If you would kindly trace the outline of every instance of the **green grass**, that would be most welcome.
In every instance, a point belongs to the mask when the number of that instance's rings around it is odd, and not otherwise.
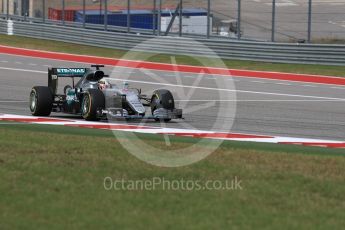
[[[120,58],[127,53],[126,51],[113,49],[109,49],[89,46],[53,41],[15,36],[0,35],[0,45],[6,45],[18,47],[61,52],[77,54],[92,55],[104,57]],[[345,67],[343,66],[310,65],[302,64],[285,64],[261,62],[234,60],[223,60],[226,66],[230,68],[239,69],[254,70],[273,71],[293,73],[316,74],[334,76],[345,77]],[[199,61],[190,57],[182,56],[175,56],[177,64],[200,65]],[[148,61],[167,63],[171,63],[171,55],[165,54],[159,54],[149,58]],[[137,53],[134,58],[141,61],[145,56],[145,54]],[[200,58],[200,60],[207,60],[204,58]]]
[[[320,44],[345,44],[345,40],[343,38],[339,38],[335,36],[336,37],[329,36],[331,37],[326,37],[313,39],[313,43]]]
[[[2,123],[0,127],[0,217],[1,229],[79,229],[83,228],[98,229],[220,229],[237,228],[252,229],[340,229],[345,223],[345,183],[345,159],[340,150],[325,150],[321,148],[305,148],[294,146],[225,142],[210,156],[195,164],[178,168],[165,168],[148,165],[126,152],[109,131],[25,124],[9,125]],[[104,190],[103,179],[108,176],[114,179],[138,180],[142,181],[160,178],[170,181],[183,179],[204,182],[208,180],[226,181],[237,177],[241,182],[242,190],[218,190],[204,191],[164,190],[160,187],[153,191],[137,190]],[[182,148],[194,143],[197,139],[172,137],[173,148]],[[162,137],[153,135],[138,135],[151,145],[162,145]]]

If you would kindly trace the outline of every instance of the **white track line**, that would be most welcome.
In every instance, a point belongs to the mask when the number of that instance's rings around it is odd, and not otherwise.
[[[7,100],[9,101],[0,101],[0,103],[27,103],[30,101],[13,101]]]
[[[6,114],[0,114],[0,120],[9,119],[15,121],[19,118],[19,122],[23,118],[27,120],[26,122],[30,124],[35,124],[58,125],[62,126],[67,125],[71,125],[75,127],[84,127],[95,128],[99,126],[109,125],[108,130],[112,130],[139,133],[159,134],[172,135],[183,135],[187,136],[191,134],[195,135],[202,134],[207,134],[211,136],[204,138],[218,139],[221,140],[244,141],[258,142],[269,143],[288,143],[292,144],[297,143],[306,144],[311,146],[330,147],[327,145],[338,144],[342,145],[345,143],[342,141],[315,139],[304,138],[286,137],[263,135],[250,134],[225,132],[207,131],[191,129],[185,129],[173,128],[159,127],[147,126],[127,125],[133,127],[137,127],[136,129],[128,128],[121,128],[111,127],[111,125],[124,125],[120,123],[109,123],[91,122],[80,120],[69,119],[65,119],[65,121],[59,121],[58,122],[59,118],[47,118],[50,120],[44,121],[38,121],[39,117],[26,116]],[[230,134],[235,135],[232,137],[222,137],[212,136],[215,134]],[[249,135],[253,137],[237,137],[236,135]],[[6,122],[5,124],[11,125]]]
[[[345,90],[345,87],[330,87],[333,89],[338,89]]]
[[[263,81],[259,81],[255,80],[256,81],[250,81],[253,83],[268,84],[268,83]]]
[[[287,83],[271,83],[273,84],[282,85],[291,86],[293,84]]]
[[[13,71],[28,72],[38,73],[47,74],[47,71],[40,71],[36,70],[22,69],[14,68],[0,67],[0,69]]]
[[[150,82],[144,81],[134,80],[115,78],[109,78],[109,80],[118,81],[125,81],[129,82],[147,84],[152,85],[169,86],[174,87],[189,88],[206,90],[210,90],[226,92],[246,93],[251,94],[269,95],[276,96],[296,97],[305,98],[311,98],[315,99],[328,100],[345,101],[345,98],[322,97],[318,96],[301,95],[293,94],[273,93],[267,92],[249,91],[243,90],[229,89],[215,88],[196,86],[179,85],[175,84],[161,83]],[[45,71],[41,71],[25,69],[12,68],[0,67],[0,69],[16,71],[38,73],[47,74],[47,72]]]
[[[319,86],[311,85],[301,85],[304,87],[317,87]]]
[[[279,100],[258,100],[253,100],[247,99],[249,100],[244,99],[244,100],[239,99],[233,100],[220,100],[214,99],[216,100],[173,100],[176,102],[337,102],[340,100],[316,100],[310,99],[306,100],[300,99],[302,100],[283,100],[285,99]]]
[[[251,94],[269,95],[278,96],[296,97],[305,98],[310,98],[326,100],[345,101],[345,98],[335,98],[329,97],[311,96],[307,95],[287,94],[278,93],[262,92],[252,91],[240,90],[232,89],[212,88],[208,87],[192,86],[181,85],[164,83],[157,83],[144,81],[134,80],[125,79],[113,78],[109,78],[109,80],[118,81],[123,81],[137,83],[147,84],[152,85],[169,86],[173,87],[190,88],[206,90],[210,90],[228,92],[246,93]]]

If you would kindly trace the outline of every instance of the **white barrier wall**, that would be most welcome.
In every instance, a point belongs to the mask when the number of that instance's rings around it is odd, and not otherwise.
[[[13,21],[11,20],[7,20],[7,35],[14,35]]]
[[[199,34],[206,35],[207,33],[207,16],[191,16],[189,17],[183,17],[182,22],[182,33],[193,34]],[[162,17],[161,20],[161,31],[165,33],[172,18],[172,17]],[[170,31],[171,32],[175,33],[179,32],[179,17],[178,15],[175,19]],[[212,33],[212,16],[210,19],[210,33]]]

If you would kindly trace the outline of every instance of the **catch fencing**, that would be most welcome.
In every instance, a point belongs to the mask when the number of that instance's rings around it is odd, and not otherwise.
[[[345,43],[345,1],[341,0],[208,0],[52,0],[0,0],[0,13],[7,18],[21,17],[23,21],[30,20],[39,20],[43,22],[51,20],[57,23],[66,24],[80,22],[84,28],[92,28],[99,25],[106,30],[118,29],[116,30],[130,33],[139,29],[155,35],[167,35],[187,36],[191,34],[208,38],[215,36],[227,38],[262,41],[321,43]]]

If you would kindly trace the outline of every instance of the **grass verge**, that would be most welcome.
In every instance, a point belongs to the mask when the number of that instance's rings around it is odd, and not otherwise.
[[[26,48],[43,50],[69,53],[76,54],[91,55],[104,57],[121,58],[127,51],[112,49],[101,48],[97,47],[80,45],[68,43],[54,41],[16,36],[0,35],[0,44],[3,45],[13,46],[22,48]],[[334,76],[345,77],[345,67],[341,66],[312,65],[300,64],[285,64],[261,62],[234,60],[223,60],[226,66],[230,68],[251,70],[272,71],[292,73],[313,74]],[[200,62],[190,57],[182,56],[175,56],[177,64],[196,65],[200,65]],[[171,63],[171,55],[165,54],[160,54],[152,57],[147,61],[167,63]],[[136,55],[137,60],[141,60],[145,55]]]
[[[177,168],[159,168],[140,161],[125,151],[110,131],[26,124],[9,125],[1,124],[0,129],[0,220],[2,229],[13,229],[17,228],[34,229],[42,228],[57,229],[103,228],[136,229],[142,228],[151,229],[225,229],[229,228],[266,229],[289,229],[293,228],[306,229],[337,229],[345,225],[345,196],[344,172],[345,158],[340,151],[323,152],[318,148],[303,148],[296,146],[287,146],[230,142],[225,142],[213,154],[202,161],[189,166]],[[207,180],[224,182],[237,178],[241,183],[241,189],[227,190],[202,190],[164,189],[161,185],[152,190],[105,189],[103,183],[105,177],[110,177],[114,180],[139,181],[151,181],[154,177],[170,181],[199,181],[203,185]],[[197,140],[177,137],[171,139],[174,144],[182,148]],[[150,145],[159,144],[162,137],[151,135],[142,135]]]

